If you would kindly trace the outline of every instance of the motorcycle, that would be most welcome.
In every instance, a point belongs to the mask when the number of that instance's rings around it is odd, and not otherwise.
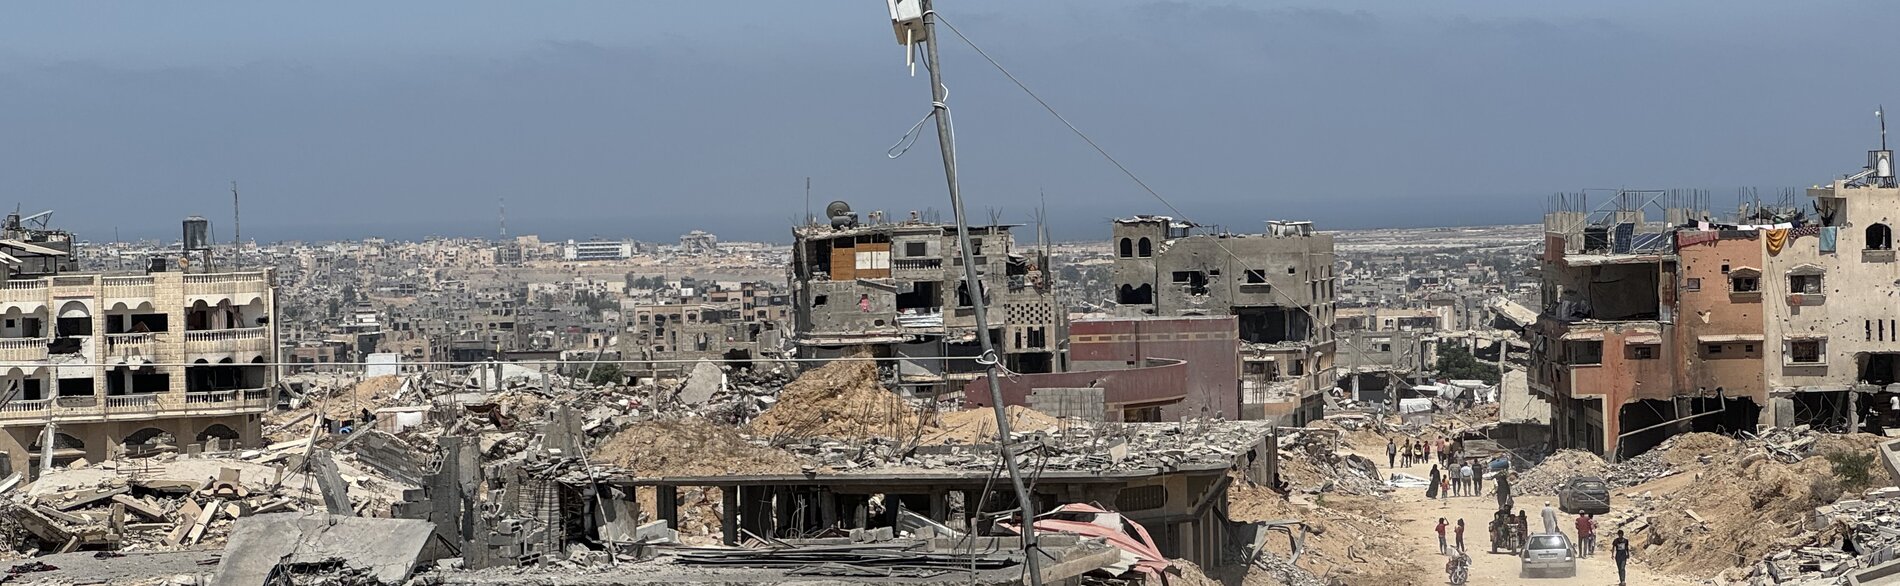
[[[1451,586],[1463,586],[1467,583],[1471,559],[1462,551],[1457,551],[1445,565]]]

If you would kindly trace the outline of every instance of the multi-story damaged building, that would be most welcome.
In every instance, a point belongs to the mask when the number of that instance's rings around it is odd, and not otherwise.
[[[70,236],[21,228],[10,221],[0,244],[9,279],[0,287],[0,420],[0,478],[17,471],[33,475],[44,460],[58,466],[81,458],[96,461],[123,454],[147,451],[164,442],[176,447],[216,439],[254,445],[260,440],[259,415],[274,404],[276,334],[273,276],[270,270],[206,273],[168,272],[161,263],[140,274],[70,273]]]
[[[982,282],[967,284],[955,226],[919,221],[884,222],[875,212],[870,222],[860,225],[853,216],[838,214],[831,224],[795,227],[792,276],[797,353],[806,357],[833,357],[868,351],[879,357],[899,358],[896,376],[902,386],[930,395],[955,389],[982,372],[978,335],[987,335],[998,350],[1000,363],[1010,371],[1027,374],[1065,371],[1068,365],[1061,343],[1067,339],[1067,316],[1046,275],[1047,255],[1040,251],[1017,251],[1008,225],[970,226],[971,251]],[[990,331],[975,331],[974,303],[986,305]]]
[[[1627,458],[1681,432],[1750,429],[1757,425],[1808,425],[1827,430],[1879,432],[1900,423],[1900,344],[1900,312],[1893,303],[1900,278],[1892,250],[1891,226],[1900,205],[1887,151],[1873,151],[1867,171],[1805,191],[1808,201],[1756,208],[1734,223],[1691,221],[1693,208],[1666,209],[1668,224],[1648,223],[1623,193],[1615,209],[1586,214],[1576,199],[1547,215],[1543,308],[1537,324],[1528,330],[1533,346],[1532,388],[1550,401],[1559,444]]]
[[[1269,222],[1265,234],[1194,233],[1198,226],[1163,216],[1138,216],[1114,221],[1111,234],[1115,257],[1112,273],[1115,300],[1124,314],[1166,317],[1231,315],[1236,318],[1240,342],[1240,388],[1242,417],[1275,418],[1297,426],[1322,417],[1322,391],[1334,384],[1334,248],[1332,235],[1316,233],[1308,222]]]
[[[691,295],[680,292],[657,302],[629,304],[623,315],[624,326],[620,341],[623,358],[663,361],[653,367],[661,369],[677,369],[691,366],[682,362],[701,358],[743,360],[782,356],[785,346],[785,334],[790,315],[790,297],[782,287],[763,282],[742,282],[735,291],[718,285],[693,288]]]

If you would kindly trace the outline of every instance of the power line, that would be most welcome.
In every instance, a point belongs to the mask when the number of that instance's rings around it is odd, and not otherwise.
[[[1165,197],[1159,193],[1099,144],[1060,113],[1056,109],[965,35],[951,23],[938,16],[937,20],[1055,118],[1147,193],[1178,217],[1186,221],[1187,215]],[[1275,286],[1268,291],[1280,296],[1309,317],[1317,325],[1321,320],[1314,311]],[[1217,238],[1212,239],[1215,245],[1241,265],[1244,269],[1252,271],[1247,262]],[[1343,342],[1361,354],[1365,353],[1364,349],[1348,339]],[[1331,339],[1336,343],[1342,342],[1336,335]],[[1393,367],[1389,363],[1385,365],[1388,371]]]

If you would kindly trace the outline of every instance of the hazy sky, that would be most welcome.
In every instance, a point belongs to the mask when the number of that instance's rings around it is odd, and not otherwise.
[[[909,75],[881,3],[870,0],[516,2],[407,0],[400,2],[46,2],[9,4],[0,39],[0,201],[57,212],[54,220],[88,238],[176,236],[176,220],[193,212],[213,218],[220,238],[229,238],[229,180],[241,182],[245,235],[263,240],[496,233],[496,198],[507,198],[509,232],[667,240],[696,227],[733,239],[782,239],[804,205],[804,177],[813,176],[815,204],[843,198],[860,210],[943,209],[947,203],[933,133],[895,162],[884,151],[928,109],[928,82]],[[1536,222],[1547,193],[1600,187],[1707,188],[1730,204],[1737,186],[1807,186],[1856,169],[1877,139],[1872,109],[1883,101],[1900,105],[1889,30],[1900,8],[1892,1],[1596,0],[1577,2],[1422,0],[1207,3],[1198,2],[942,0],[941,12],[1195,219],[1256,232],[1264,219],[1314,219],[1327,228]],[[1108,217],[1164,210],[959,42],[946,38],[943,60],[959,135],[965,189],[973,214],[1025,222],[1043,189],[1058,238],[1102,238]]]

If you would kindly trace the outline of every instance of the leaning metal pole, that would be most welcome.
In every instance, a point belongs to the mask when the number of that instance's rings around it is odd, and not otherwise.
[[[957,231],[959,254],[964,265],[966,288],[970,297],[975,323],[992,404],[997,423],[997,450],[1006,467],[1022,513],[1021,535],[1028,580],[1032,586],[1042,586],[1034,524],[1036,515],[1035,502],[1025,485],[1010,441],[1011,429],[998,378],[1000,358],[990,337],[986,310],[987,296],[974,261],[965,209],[958,182],[953,131],[949,110],[944,102],[947,93],[941,81],[941,70],[934,28],[936,19],[931,0],[922,0],[924,44],[932,93],[933,114]]]

